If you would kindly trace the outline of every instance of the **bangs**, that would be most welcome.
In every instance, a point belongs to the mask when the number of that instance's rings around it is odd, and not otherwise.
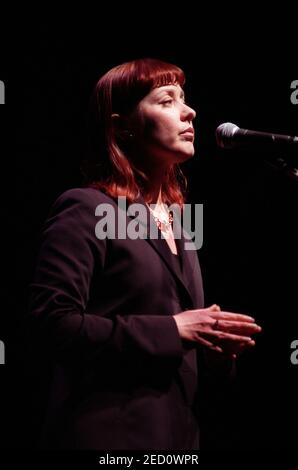
[[[97,95],[103,93],[106,95],[105,104],[109,103],[108,108],[103,112],[107,117],[113,113],[126,114],[132,111],[137,104],[154,88],[173,84],[183,86],[185,82],[185,76],[183,71],[178,66],[155,59],[147,58],[145,59],[139,59],[119,65],[112,69],[101,78],[97,85]]]
[[[152,59],[148,59],[144,61],[140,60],[139,64],[136,64],[136,69],[139,66],[138,74],[140,82],[143,82],[143,86],[148,90],[159,87],[169,85],[179,85],[183,87],[185,80],[185,76],[183,71],[177,66],[156,60]]]
[[[185,76],[183,71],[178,66],[154,59],[146,58],[148,59],[139,59],[122,65],[116,68],[117,72],[113,78],[113,108],[121,112],[128,112],[132,109],[154,88],[172,84],[183,86],[185,82]]]

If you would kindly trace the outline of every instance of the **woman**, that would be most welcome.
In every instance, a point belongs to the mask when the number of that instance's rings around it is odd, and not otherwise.
[[[194,110],[185,103],[183,90],[184,74],[179,67],[152,59],[140,59],[113,68],[98,81],[93,98],[90,140],[91,155],[84,165],[86,187],[67,191],[58,198],[45,225],[34,281],[31,286],[31,320],[42,349],[46,351],[53,367],[53,378],[43,436],[43,446],[65,449],[138,449],[189,450],[199,448],[199,427],[197,413],[197,370],[217,361],[229,369],[234,357],[244,349],[254,345],[251,335],[261,330],[251,317],[221,311],[216,305],[204,309],[201,275],[196,250],[185,250],[186,233],[182,230],[182,237],[174,239],[173,212],[169,213],[168,206],[172,204],[182,208],[185,201],[179,165],[194,155]],[[133,223],[145,228],[145,236],[118,236],[119,226],[127,228]],[[144,209],[141,215],[129,214],[117,207],[122,196],[130,208],[134,202]],[[114,212],[107,220],[101,208]],[[159,237],[150,236],[154,226]]]

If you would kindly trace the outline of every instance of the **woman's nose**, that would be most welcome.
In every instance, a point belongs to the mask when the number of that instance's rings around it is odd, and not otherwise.
[[[184,105],[183,114],[184,120],[187,120],[192,121],[196,116],[196,111],[189,106],[185,104]]]

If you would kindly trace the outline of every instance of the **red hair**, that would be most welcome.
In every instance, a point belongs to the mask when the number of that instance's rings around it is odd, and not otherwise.
[[[129,157],[124,143],[119,141],[116,137],[112,120],[112,114],[118,114],[126,117],[153,88],[170,84],[178,84],[182,87],[185,82],[184,72],[178,66],[154,59],[138,59],[115,67],[108,71],[98,82],[92,96],[89,120],[90,152],[87,159],[83,162],[82,169],[85,179],[85,184],[102,190],[113,197],[126,196],[129,202],[133,202],[142,194],[146,201],[146,189],[149,185],[148,179],[144,173],[137,169]],[[162,184],[162,200],[169,205],[175,203],[182,206],[185,201],[187,182],[178,164],[174,164],[168,171]]]

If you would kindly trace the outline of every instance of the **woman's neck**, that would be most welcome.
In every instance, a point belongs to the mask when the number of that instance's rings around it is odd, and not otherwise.
[[[160,187],[155,188],[151,188],[150,192],[147,193],[146,198],[147,203],[153,205],[155,209],[163,206],[161,185]]]
[[[156,205],[157,207],[162,206],[163,202],[162,196],[162,185],[164,181],[164,173],[154,174],[147,175],[150,182],[150,186],[147,188],[146,195],[146,202]]]

